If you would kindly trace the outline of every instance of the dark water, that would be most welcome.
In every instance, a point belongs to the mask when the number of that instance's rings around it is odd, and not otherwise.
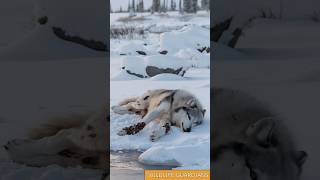
[[[125,180],[143,180],[144,178],[144,170],[150,170],[148,169],[157,170],[165,170],[169,169],[170,170],[175,167],[165,166],[159,166],[145,165],[139,162],[138,163],[138,158],[142,152],[136,151],[112,151],[110,155],[111,165],[111,170],[110,179]]]
[[[147,165],[143,164],[138,161],[138,158],[142,152],[136,151],[111,151],[110,157],[111,163],[111,168],[116,168],[138,170],[150,170],[165,170],[174,168],[174,166],[159,166]]]

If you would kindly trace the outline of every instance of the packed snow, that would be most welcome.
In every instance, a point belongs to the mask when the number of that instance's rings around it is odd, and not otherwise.
[[[111,55],[111,80],[119,80],[124,78],[135,79],[134,75],[125,75],[125,71],[129,70],[132,73],[138,74],[144,77],[148,77],[146,70],[146,66],[153,66],[164,69],[169,68],[176,70],[182,68],[182,73],[192,67],[203,68],[210,68],[210,55],[208,52],[210,49],[210,32],[209,28],[210,18],[209,13],[203,12],[197,15],[180,15],[172,13],[167,15],[157,15],[143,14],[142,17],[159,21],[140,20],[138,24],[135,24],[135,20],[130,20],[127,22],[119,22],[119,19],[125,18],[128,14],[120,13],[111,14],[111,29],[123,28],[125,29],[131,26],[144,29],[144,36],[138,37],[130,36],[130,38],[120,36],[116,38],[110,38]],[[154,28],[159,26],[163,27],[170,27],[174,26],[176,28],[167,29],[163,31],[155,33],[149,30],[150,26]],[[188,18],[187,20],[181,21],[182,17]],[[172,24],[168,23],[167,20],[173,20]]]

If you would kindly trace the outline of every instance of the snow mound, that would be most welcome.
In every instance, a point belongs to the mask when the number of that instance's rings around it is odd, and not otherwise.
[[[48,17],[48,23],[44,26],[56,27],[60,27],[64,29],[68,32],[73,35],[77,35],[89,39],[93,39],[103,41],[107,41],[106,33],[107,21],[108,23],[106,13],[107,1],[99,0],[94,3],[90,1],[84,0],[70,0],[66,1],[62,0],[35,0],[35,15],[39,18],[44,17]],[[77,8],[74,8],[76,4]]]
[[[155,81],[179,81],[184,80],[184,78],[178,75],[166,73],[162,74],[160,74],[155,76],[151,78],[150,79],[150,80]]]
[[[182,59],[174,56],[168,55],[153,55],[155,56],[150,56],[145,58],[146,66],[154,66],[160,68],[169,68],[176,69],[183,68],[183,70],[186,70],[190,68],[191,66],[191,62],[187,60]]]
[[[147,71],[147,67],[155,67],[163,70],[158,70],[163,72],[166,73],[165,69],[170,69],[173,71],[179,71],[178,75],[181,75],[191,67],[192,67],[192,65],[191,61],[181,59],[174,56],[166,55],[154,55],[146,57],[140,56],[123,56],[121,59],[122,62],[121,67],[122,68],[121,72],[120,72],[116,74],[111,78],[114,80],[123,80],[128,79],[126,80],[133,79],[128,77],[131,76],[135,76],[141,78],[145,78],[153,75],[148,74]],[[153,79],[156,80],[161,80],[158,78],[166,78],[163,76]],[[122,73],[126,73],[130,76],[126,76]],[[171,76],[172,79],[175,76]],[[173,79],[177,79],[176,77]]]
[[[126,68],[124,69],[126,70],[136,74],[143,75],[141,76],[147,77],[146,70],[146,64],[144,58],[136,56],[127,56],[122,58],[122,67]]]
[[[126,70],[120,70],[120,71],[114,74],[110,79],[110,80],[115,81],[119,81],[134,80],[138,80],[142,78],[139,78],[139,77],[128,74]]]
[[[201,26],[194,25],[190,25],[185,27],[180,30],[169,32],[168,32],[161,34],[160,39],[160,51],[165,50],[167,50],[170,54],[174,54],[178,52],[179,50],[183,49],[187,49],[189,48],[197,50],[197,49],[205,47],[210,47],[210,33],[209,29],[201,27]]]
[[[209,135],[204,136],[201,138],[194,134],[188,135],[184,137],[180,137],[179,139],[175,139],[172,143],[175,146],[168,146],[168,144],[162,143],[155,145],[140,155],[139,160],[142,163],[152,165],[159,165],[182,166],[178,168],[193,168],[198,169],[200,166],[202,170],[206,168],[209,169],[208,158],[210,155],[210,149],[208,145],[210,143],[210,139]]]
[[[214,44],[212,45],[213,51],[213,56],[215,60],[235,59],[244,58],[246,57],[246,55],[242,53],[238,50],[218,43],[212,42]]]
[[[137,52],[138,51],[142,51],[147,53],[148,54],[149,54],[147,49],[146,48],[143,44],[145,44],[141,41],[125,41],[125,42],[121,44],[117,44],[116,42],[112,43],[111,44],[112,52],[119,55],[121,54],[130,55],[138,55]]]
[[[194,67],[199,68],[210,68],[210,54],[204,54],[206,55],[201,55],[195,56],[192,62]]]
[[[106,30],[107,17],[105,14],[105,7],[107,7],[107,2],[100,0],[94,3],[84,0],[71,0],[67,1],[59,0],[36,0],[35,3],[34,16],[35,14],[34,20],[37,25],[24,37],[11,44],[7,47],[3,49],[0,55],[0,60],[21,60],[25,61],[29,60],[33,61],[40,60],[49,60],[92,57],[105,57],[105,51],[96,51],[88,48],[81,44],[60,39],[54,32],[54,27],[64,31],[64,35],[70,38],[72,37],[80,41],[80,40],[87,41],[89,45],[91,40],[103,43],[107,42]],[[41,18],[43,21],[41,25],[38,22]],[[73,8],[76,3],[77,8]],[[60,35],[63,34],[60,30]]]

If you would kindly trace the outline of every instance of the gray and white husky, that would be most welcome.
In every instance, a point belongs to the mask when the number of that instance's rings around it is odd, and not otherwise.
[[[115,113],[122,114],[129,114],[133,113],[138,114],[142,116],[142,120],[138,124],[128,127],[123,128],[117,135],[131,135],[136,133],[143,129],[149,122],[155,122],[159,125],[155,127],[150,136],[150,140],[154,141],[158,140],[162,136],[169,132],[171,126],[176,126],[180,128],[184,132],[189,132],[193,129],[191,128],[202,123],[205,115],[205,110],[199,100],[192,94],[184,90],[179,89],[177,90],[155,89],[157,90],[150,90],[145,93],[139,97],[132,97],[124,100],[117,105],[112,107],[112,109]]]
[[[103,110],[97,113],[93,112],[80,114],[71,114],[60,117],[50,119],[44,124],[39,125],[31,130],[29,134],[23,139],[15,139],[8,142],[4,147],[11,159],[15,162],[31,166],[40,167],[56,164],[65,167],[76,167],[81,166],[85,168],[108,170],[109,158],[109,153],[107,149],[109,142],[109,138],[107,138],[109,134],[107,114],[104,107]]]
[[[307,154],[303,151],[297,151],[293,141],[283,124],[275,114],[264,104],[258,101],[254,98],[242,92],[232,90],[215,88],[212,92],[213,122],[211,150],[213,165],[213,172],[215,179],[220,180],[298,180],[302,170],[302,166],[306,160]]]

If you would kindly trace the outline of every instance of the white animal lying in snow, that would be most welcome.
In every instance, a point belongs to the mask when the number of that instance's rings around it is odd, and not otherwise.
[[[212,112],[213,122],[211,150],[214,173],[215,178],[221,180],[298,180],[302,171],[302,167],[307,157],[306,153],[302,151],[297,151],[292,139],[284,126],[277,116],[276,116],[262,103],[242,92],[226,89],[222,89],[214,88],[211,94],[213,100],[211,103],[214,108]]]
[[[190,93],[184,90],[174,90],[159,89],[155,90],[150,90],[148,91],[140,97],[128,98],[121,102],[117,106],[113,106],[112,109],[115,113],[122,114],[128,114],[133,113],[138,114],[142,116],[142,121],[132,126],[123,128],[117,135],[132,135],[137,133],[145,127],[148,123],[152,122],[156,122],[159,126],[155,128],[152,132],[150,136],[150,140],[154,141],[158,140],[162,136],[169,132],[171,126],[176,126],[180,128],[184,132],[190,132],[193,126],[201,124],[203,120],[206,109],[205,111],[202,106],[198,99]]]
[[[29,139],[15,139],[8,142],[4,147],[12,161],[32,166],[39,167],[55,164],[65,167],[75,167],[80,166],[88,168],[107,170],[109,165],[109,157],[107,148],[109,143],[109,130],[107,126],[108,121],[106,111],[102,111],[99,113],[90,113],[78,115],[69,115],[64,117],[52,119],[42,126],[32,129],[28,138]]]

